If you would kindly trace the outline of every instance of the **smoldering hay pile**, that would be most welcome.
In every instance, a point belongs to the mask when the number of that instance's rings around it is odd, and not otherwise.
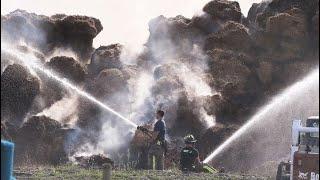
[[[95,18],[83,16],[69,16],[62,14],[58,14],[48,17],[41,15],[37,15],[33,13],[29,13],[23,10],[16,10],[7,15],[1,17],[1,23],[2,27],[1,32],[1,36],[2,40],[7,40],[11,42],[17,42],[22,41],[29,45],[33,46],[46,55],[52,54],[56,48],[69,48],[74,51],[80,60],[88,60],[93,50],[94,50],[92,46],[93,38],[102,30],[102,26],[99,20]]]
[[[134,58],[124,55],[125,47],[119,44],[114,44],[93,48],[92,40],[103,29],[99,20],[91,17],[81,16],[56,15],[49,17],[17,10],[7,15],[1,16],[1,41],[18,46],[20,51],[34,54],[44,66],[55,71],[103,102],[138,124],[154,123],[154,110],[161,109],[165,111],[165,118],[168,128],[168,137],[173,140],[187,133],[192,133],[200,140],[199,147],[202,159],[243,123],[269,98],[318,66],[319,18],[318,0],[291,0],[263,2],[259,4],[253,4],[246,18],[242,13],[239,5],[236,1],[214,0],[204,5],[202,14],[189,19],[180,15],[169,18],[160,15],[149,22],[150,35],[140,54]],[[111,114],[102,110],[91,102],[74,94],[43,74],[34,74],[21,64],[11,59],[5,53],[1,53],[1,103],[2,107],[1,122],[2,136],[21,142],[17,146],[18,159],[26,159],[40,163],[57,161],[50,158],[58,154],[62,157],[103,153],[115,159],[122,153],[127,153],[133,134],[126,125]],[[50,156],[37,158],[31,153],[34,147],[31,143],[46,144],[51,137],[59,142]],[[52,126],[54,130],[64,129],[69,132],[64,126],[70,126],[75,129],[61,137],[51,132]],[[23,130],[29,123],[40,135],[33,135]],[[64,50],[73,51],[73,57],[68,54]],[[23,140],[27,135],[33,136],[27,141]],[[131,150],[139,145],[131,144]],[[239,150],[245,151],[245,147],[239,146]],[[227,167],[229,163],[221,164]]]

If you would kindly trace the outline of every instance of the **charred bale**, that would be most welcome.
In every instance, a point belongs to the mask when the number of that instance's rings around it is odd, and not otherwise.
[[[53,71],[58,73],[61,77],[65,78],[72,82],[79,83],[84,81],[85,77],[85,71],[81,64],[73,58],[72,57],[60,56],[56,56],[50,59],[50,61],[45,65],[47,66],[53,70]]]
[[[35,98],[40,92],[40,83],[39,79],[33,76],[24,66],[16,64],[12,64],[14,65],[9,65],[1,75],[1,119],[6,119],[16,125],[20,125],[24,117],[29,110]]]
[[[91,57],[91,60],[89,65],[88,66],[88,70],[90,75],[95,76],[99,74],[103,69],[110,69],[114,68],[118,69],[122,69],[123,65],[121,61],[120,60],[120,56],[123,46],[119,44],[110,44],[112,45],[105,46],[101,46],[94,51]]]
[[[241,12],[239,3],[235,1],[219,0],[213,0],[208,3],[203,7],[203,11],[209,14],[218,19],[220,19],[228,21],[233,21],[240,22],[241,20],[242,14]]]
[[[39,15],[22,10],[16,10],[6,15],[1,17],[1,35],[2,39],[12,42],[18,42],[22,41],[37,48],[46,55],[50,55],[56,48],[61,48],[70,47],[74,51],[81,60],[85,61],[89,59],[93,49],[92,45],[93,39],[103,28],[100,21],[96,18],[84,16],[69,16],[62,14],[54,15],[50,17],[42,15]]]
[[[45,116],[33,116],[27,120],[18,131],[16,139],[16,162],[19,164],[27,163],[42,164],[57,164],[67,161],[67,155],[64,149],[64,143],[65,137],[62,131],[62,125],[57,121],[49,118]]]

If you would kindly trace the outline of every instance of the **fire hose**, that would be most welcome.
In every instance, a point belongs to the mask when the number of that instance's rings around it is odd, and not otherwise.
[[[153,139],[154,138],[151,131],[148,130],[148,129],[141,126],[137,126],[137,129],[141,131],[146,134],[149,138]],[[168,151],[167,142],[165,140],[162,140],[160,145],[163,147],[164,151],[164,152],[166,155]]]
[[[137,129],[141,131],[151,138],[153,137],[151,133],[150,135],[150,131],[148,129],[141,126],[137,126]]]

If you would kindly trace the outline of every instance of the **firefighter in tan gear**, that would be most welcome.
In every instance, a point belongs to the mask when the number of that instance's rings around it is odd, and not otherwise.
[[[157,135],[155,139],[150,145],[148,151],[148,168],[150,169],[163,170],[164,168],[164,156],[166,152],[167,148],[167,145],[165,139],[166,127],[165,123],[163,119],[164,115],[164,111],[158,110],[156,113],[156,117],[157,121],[154,126],[153,131],[157,133]],[[138,129],[148,134],[149,132],[148,130],[138,125]]]

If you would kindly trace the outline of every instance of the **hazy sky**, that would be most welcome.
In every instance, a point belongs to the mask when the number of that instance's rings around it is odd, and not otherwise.
[[[132,47],[139,46],[145,42],[149,34],[148,31],[148,21],[152,18],[156,17],[161,14],[167,17],[173,17],[180,14],[186,17],[190,18],[196,13],[200,13],[202,8],[209,0],[84,0],[6,0],[1,0],[1,14],[4,15],[16,9],[22,9],[39,14],[48,15],[52,15],[58,13],[62,13],[70,15],[77,14],[90,16],[98,18],[101,22],[104,28],[102,32],[94,39],[94,46],[106,45],[118,42]],[[246,16],[249,9],[254,2],[261,2],[261,0],[238,0],[243,14]]]

